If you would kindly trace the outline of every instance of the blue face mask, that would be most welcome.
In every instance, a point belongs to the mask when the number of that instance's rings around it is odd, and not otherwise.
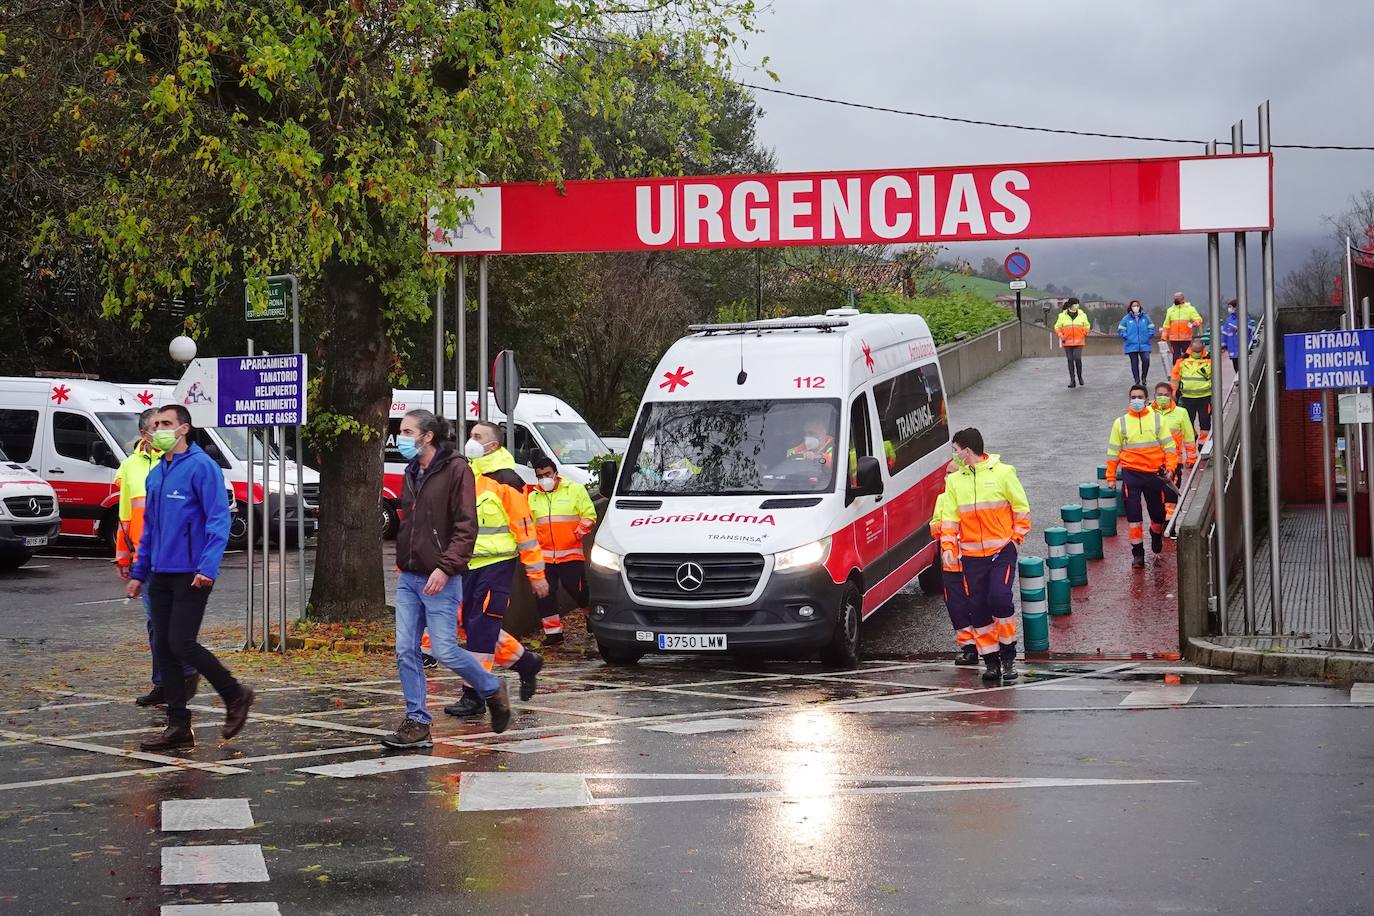
[[[1143,398],[1132,398],[1130,401],[1130,407],[1137,412],[1144,410],[1146,402]]]
[[[418,454],[419,450],[414,437],[402,435],[397,437],[396,444],[397,449],[404,458],[408,461],[412,459]]]

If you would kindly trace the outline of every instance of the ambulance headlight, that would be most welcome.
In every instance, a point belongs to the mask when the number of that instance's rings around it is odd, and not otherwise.
[[[830,538],[828,537],[774,555],[774,572],[796,571],[813,568],[822,564],[827,560],[830,548]]]
[[[619,572],[621,568],[621,556],[597,544],[593,544],[590,554],[590,563],[594,567],[607,572]]]

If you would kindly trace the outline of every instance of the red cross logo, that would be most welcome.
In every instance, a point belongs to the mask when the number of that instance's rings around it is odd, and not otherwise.
[[[666,372],[664,376],[665,381],[661,382],[659,387],[662,389],[666,388],[669,393],[675,393],[678,387],[686,388],[689,384],[688,378],[694,374],[694,370],[685,370],[685,367],[680,365],[675,372]]]
[[[70,398],[71,389],[65,385],[53,386],[51,399],[59,404],[63,403]]]
[[[137,399],[145,406],[151,406],[153,401],[153,394],[146,390],[137,395]]]
[[[864,355],[866,367],[871,372],[873,372],[875,368],[875,362],[872,356],[871,348],[865,341],[861,340],[862,351]]]
[[[475,417],[479,412],[479,406],[477,400],[472,400],[469,405],[470,413]]]

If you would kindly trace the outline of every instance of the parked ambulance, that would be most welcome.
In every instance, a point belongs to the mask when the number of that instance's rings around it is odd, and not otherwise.
[[[648,652],[776,652],[789,654],[818,651],[826,663],[849,668],[859,661],[861,623],[917,576],[930,591],[938,588],[939,566],[929,524],[950,455],[950,431],[937,350],[925,320],[915,315],[865,314],[838,308],[822,317],[701,326],[668,349],[647,386],[622,463],[601,476],[603,492],[611,500],[590,554],[591,627],[605,661],[630,664]]]
[[[572,407],[557,397],[534,390],[523,390],[515,408],[515,442],[511,450],[517,463],[517,470],[527,482],[533,484],[535,479],[530,463],[540,453],[554,459],[560,475],[576,483],[589,484],[593,479],[588,466],[595,459],[608,454],[611,450]],[[434,394],[432,390],[395,390],[393,394],[385,446],[385,465],[383,495],[384,533],[392,538],[399,527],[399,503],[406,461],[395,447],[401,421],[408,410],[419,409],[433,410]],[[478,401],[475,391],[465,394],[465,418],[468,429],[478,418]],[[494,396],[488,393],[488,418],[505,429],[506,417],[497,407]],[[446,390],[441,415],[450,418],[457,416],[455,392]],[[467,434],[465,430],[458,434],[461,440]]]
[[[0,571],[13,570],[23,565],[38,551],[58,535],[60,524],[56,493],[51,486],[23,465],[10,459],[0,447]]]
[[[0,447],[14,464],[19,464],[52,486],[60,516],[60,535],[102,542],[112,550],[118,523],[118,493],[114,485],[115,472],[138,438],[138,415],[145,407],[163,403],[153,391],[146,391],[146,400],[111,383],[84,379],[0,377]],[[236,508],[226,461],[216,454],[226,471],[226,499]],[[235,534],[242,538],[241,515],[235,511]],[[201,444],[214,455],[214,442],[207,438]]]

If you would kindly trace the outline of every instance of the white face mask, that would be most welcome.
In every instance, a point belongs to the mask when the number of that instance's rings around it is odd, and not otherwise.
[[[464,455],[469,459],[475,459],[484,456],[486,452],[484,445],[475,439],[469,438],[464,445]]]
[[[806,450],[809,451],[814,451],[818,449],[820,444],[819,438],[815,436],[806,436],[803,443]]]
[[[538,482],[539,488],[545,492],[551,492],[557,488],[557,477],[539,477]]]

